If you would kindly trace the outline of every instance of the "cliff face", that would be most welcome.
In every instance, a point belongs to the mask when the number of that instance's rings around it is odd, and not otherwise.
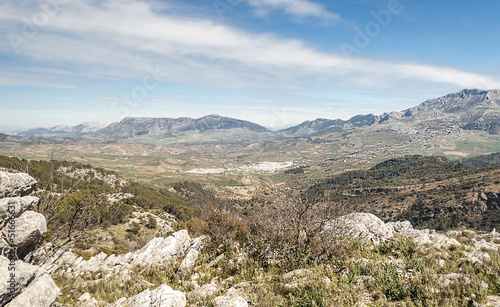
[[[30,210],[38,203],[39,199],[28,195],[35,189],[36,180],[26,174],[16,174],[0,172],[0,252],[0,306],[50,306],[61,292],[52,279],[43,269],[23,261],[26,255],[31,252],[47,230],[45,216]]]

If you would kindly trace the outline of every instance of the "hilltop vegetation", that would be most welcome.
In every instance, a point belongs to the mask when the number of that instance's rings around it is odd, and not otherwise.
[[[461,162],[465,164],[470,165],[476,167],[486,167],[490,165],[496,164],[500,164],[500,152],[496,153],[494,153],[487,155],[483,155],[475,157],[463,159]]]
[[[475,168],[440,157],[407,156],[401,158],[391,159],[381,163],[367,170],[349,171],[321,181],[308,189],[304,194],[315,201],[328,200],[335,206],[341,206],[351,211],[362,211],[375,213],[387,220],[408,220],[418,227],[433,228],[444,230],[464,226],[476,229],[491,229],[500,224],[500,207],[499,203],[500,183],[500,166],[496,165],[486,168]]]
[[[49,236],[45,239],[64,244],[74,240],[77,246],[88,248],[93,239],[89,239],[89,231],[109,228],[111,226],[122,227],[130,218],[132,212],[153,212],[160,216],[166,213],[171,214],[180,221],[186,221],[198,215],[202,207],[206,202],[214,199],[213,195],[199,184],[191,182],[180,182],[173,185],[172,190],[147,186],[133,181],[126,181],[111,171],[81,163],[53,160],[49,161],[20,159],[12,157],[0,156],[0,167],[10,171],[28,173],[38,181],[38,190],[35,194],[42,199],[35,209],[46,217],[48,224],[48,230]],[[119,244],[122,252],[136,245],[132,244]],[[130,233],[137,233],[139,225],[132,224]],[[128,239],[138,241],[140,237],[128,235]]]

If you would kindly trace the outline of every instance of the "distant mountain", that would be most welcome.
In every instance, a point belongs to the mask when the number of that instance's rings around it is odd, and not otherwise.
[[[100,130],[92,135],[94,137],[112,139],[123,139],[147,135],[151,135],[165,137],[176,137],[188,133],[210,133],[222,131],[226,133],[231,131],[248,136],[255,136],[261,133],[271,134],[271,131],[264,127],[257,124],[242,120],[215,115],[209,115],[198,119],[194,119],[185,117],[179,118],[156,118],[128,117],[119,122],[112,124],[105,128]]]
[[[458,127],[467,130],[480,130],[487,131],[492,134],[500,134],[500,90],[490,90],[466,89],[459,92],[451,94],[438,98],[428,100],[417,106],[400,112],[387,113],[380,116],[379,123],[397,123],[411,124],[417,127],[438,128],[447,128]]]
[[[278,131],[285,135],[303,136],[334,129],[344,129],[349,128],[382,125],[389,129],[399,132],[415,132],[427,128],[442,129],[459,128],[467,130],[480,130],[487,131],[492,134],[500,134],[500,90],[490,90],[466,89],[459,92],[426,101],[417,106],[401,111],[387,113],[377,116],[372,114],[355,116],[348,120],[337,119],[333,120],[320,118],[312,121],[306,121],[298,125]]]
[[[278,133],[287,135],[302,136],[309,135],[318,132],[325,131],[331,129],[339,128],[341,129],[346,128],[361,127],[373,125],[378,117],[372,114],[366,115],[359,115],[355,116],[348,120],[336,119],[335,120],[319,118],[315,120],[311,121],[306,121],[296,126],[285,129],[278,131]]]
[[[92,134],[102,128],[99,124],[93,123],[84,123],[76,126],[59,125],[54,127],[48,128],[38,128],[32,129],[22,132],[15,134],[16,136],[27,137],[57,138],[74,137],[80,137]]]

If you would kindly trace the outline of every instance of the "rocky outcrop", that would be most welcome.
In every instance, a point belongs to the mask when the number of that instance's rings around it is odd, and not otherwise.
[[[333,237],[338,237],[357,238],[367,243],[370,242],[377,244],[390,238],[393,236],[393,229],[385,224],[383,221],[374,215],[369,213],[352,213],[327,222],[324,228],[325,233]]]
[[[129,306],[130,307],[182,307],[186,306],[186,298],[184,294],[180,291],[174,290],[169,286],[165,284],[152,291],[147,290],[127,299],[123,298],[111,305],[111,307]]]
[[[59,255],[55,255],[54,260],[44,264],[44,268],[53,273],[61,267],[69,267],[78,272],[118,271],[140,265],[145,266],[157,265],[163,266],[168,264],[185,254],[192,244],[192,240],[186,230],[181,230],[166,238],[159,237],[153,239],[141,249],[136,251],[117,256],[113,254],[108,256],[103,252],[86,260],[69,251]]]
[[[182,277],[187,276],[194,266],[197,259],[201,251],[205,245],[208,239],[208,236],[200,236],[199,238],[195,239],[193,243],[189,249],[186,256],[182,262],[177,270],[177,274]]]
[[[404,235],[412,237],[414,241],[422,245],[428,245],[437,248],[441,248],[454,245],[459,247],[460,243],[452,235],[462,234],[462,232],[450,232],[446,234],[437,233],[435,230],[423,229],[414,229],[409,221],[384,223],[381,219],[370,213],[353,213],[335,219],[325,224],[324,232],[328,235],[335,238],[356,238],[368,243],[378,244],[393,237],[394,234]],[[500,235],[494,230],[490,234],[479,236],[471,240],[474,244],[474,249],[467,258],[472,262],[483,262],[489,258],[480,252],[474,253],[474,251],[489,250],[495,251],[499,249],[500,245],[491,241],[500,240]]]
[[[32,265],[23,261],[24,257],[31,252],[47,230],[45,218],[40,214],[29,210],[35,207],[39,200],[37,197],[28,196],[35,188],[36,180],[26,174],[16,174],[0,172],[0,247],[2,255],[0,257],[0,306],[50,306],[61,292],[47,272],[37,266]]]
[[[30,306],[49,306],[55,301],[59,294],[60,290],[54,282],[52,278],[47,274],[43,274],[30,283],[25,290],[12,301],[5,307]]]
[[[101,307],[105,306],[110,307],[119,307],[123,306],[132,307],[182,307],[186,306],[186,296],[180,291],[174,290],[169,286],[164,284],[153,290],[146,290],[138,294],[128,298],[122,298],[111,304],[97,300],[88,293],[83,294],[78,300],[77,306],[82,307]]]
[[[0,172],[0,198],[11,197],[20,197],[29,195],[34,189],[36,185],[36,180],[30,176],[24,173],[12,173]]]
[[[414,229],[409,221],[405,221],[403,222],[392,222],[385,224],[389,227],[392,228],[394,232],[399,234],[413,237],[416,242],[422,245],[432,245],[438,248],[445,247],[452,245],[461,245],[458,241],[443,234],[436,233],[435,230],[423,229],[424,230]]]

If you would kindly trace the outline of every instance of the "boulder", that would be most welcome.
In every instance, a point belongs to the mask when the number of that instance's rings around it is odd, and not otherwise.
[[[31,211],[26,211],[19,216],[19,217],[9,221],[7,226],[2,229],[1,233],[3,237],[7,242],[10,245],[17,248],[18,256],[22,259],[27,252],[31,251],[32,247],[38,243],[47,230],[46,221],[42,214]]]
[[[49,275],[43,274],[42,276],[36,277],[34,281],[30,283],[26,289],[5,307],[21,307],[28,306],[47,307],[51,306],[56,299],[60,293],[60,290]]]
[[[0,172],[0,248],[2,255],[0,259],[0,306],[25,306],[50,306],[58,296],[60,291],[50,276],[42,269],[17,259],[24,259],[26,255],[30,253],[42,237],[47,231],[46,221],[43,215],[29,210],[35,207],[40,199],[35,197],[26,196],[33,191],[36,185],[36,180],[25,173],[16,174]]]
[[[12,197],[25,196],[30,194],[35,188],[37,183],[35,179],[27,174],[23,173],[14,173],[0,172],[0,198],[8,197]]]
[[[383,221],[374,215],[369,213],[352,213],[327,222],[324,228],[325,233],[334,237],[340,237],[357,238],[367,243],[372,242],[377,244],[390,238],[393,236],[393,232],[392,227],[387,226]]]
[[[140,250],[133,253],[130,263],[132,266],[139,265],[165,265],[177,259],[177,257],[185,253],[191,244],[191,239],[188,234],[187,230],[181,230],[166,238],[154,238]]]
[[[170,287],[165,284],[152,291],[151,290],[147,290],[125,300],[121,299],[113,304],[111,305],[114,307],[128,306],[129,307],[182,307],[186,306],[186,298],[184,294],[180,291],[174,290]]]
[[[227,295],[221,296],[216,298],[212,301],[215,307],[245,307],[249,306],[247,300],[246,300],[242,297],[236,294],[225,294]]]
[[[425,229],[421,230],[417,229],[414,229],[409,221],[402,222],[392,222],[385,224],[392,229],[394,233],[413,237],[416,242],[422,245],[432,245],[437,248],[447,247],[453,245],[461,245],[458,241],[443,234],[439,234],[432,230]],[[451,233],[454,235],[456,233]]]
[[[24,197],[11,197],[0,199],[0,221],[3,221],[2,227],[12,218],[18,218],[22,213],[35,207],[36,203],[38,205],[39,197],[26,196]]]
[[[5,257],[0,256],[0,286],[0,306],[3,306],[13,298],[23,291],[35,278],[39,270],[37,266],[25,263],[19,260],[15,261],[12,261]]]
[[[182,277],[184,277],[188,275],[194,266],[196,261],[198,258],[199,254],[205,245],[208,239],[208,236],[200,236],[193,241],[193,243],[187,252],[187,254],[184,259],[181,263],[177,270],[177,274]]]

